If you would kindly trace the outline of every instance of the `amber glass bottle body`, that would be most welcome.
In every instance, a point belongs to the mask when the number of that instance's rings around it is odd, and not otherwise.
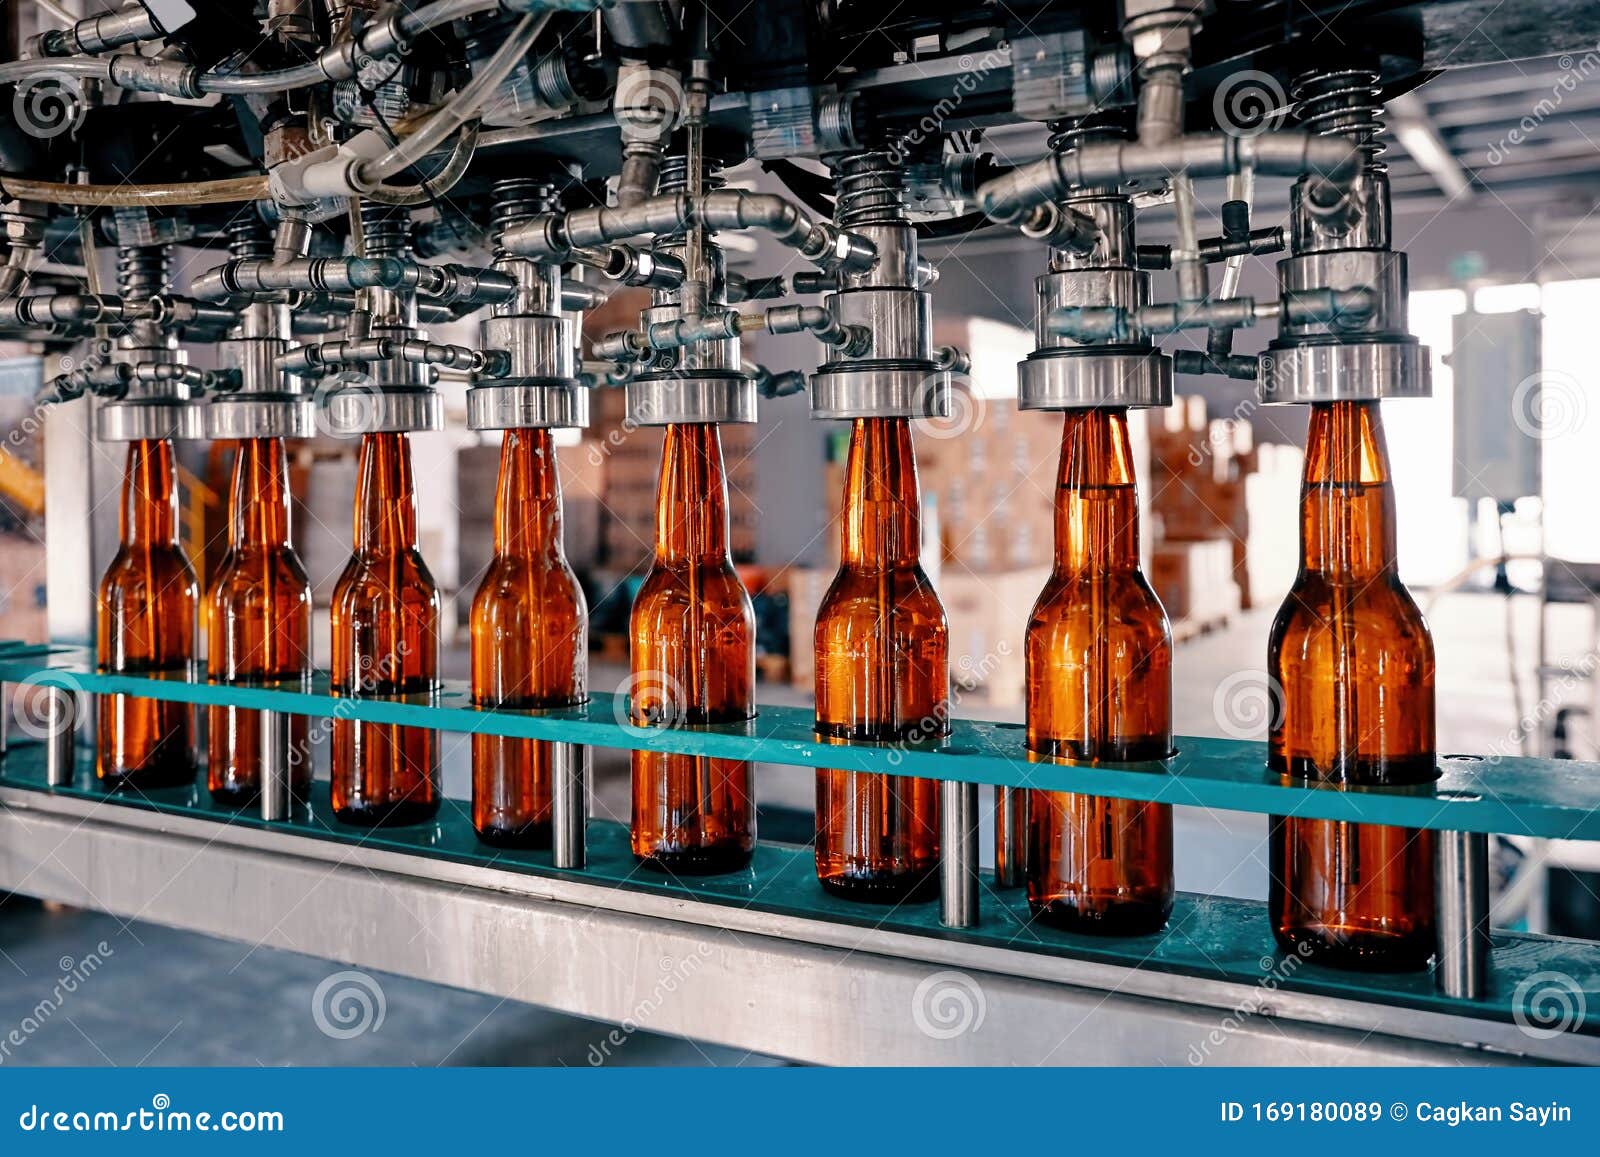
[[[171,440],[143,440],[129,443],[120,507],[120,547],[99,584],[97,606],[97,659],[102,670],[119,673],[188,673],[193,661],[199,596],[196,577],[179,541],[176,465]],[[192,783],[197,773],[193,706],[110,694],[99,698],[97,774],[107,785],[143,789]]]
[[[1313,407],[1302,488],[1302,565],[1273,626],[1269,644],[1268,671],[1282,689],[1282,708],[1269,735],[1270,766],[1289,777],[1353,786],[1426,783],[1436,776],[1433,644],[1423,616],[1397,575],[1394,498],[1377,403],[1339,402]],[[1434,946],[1433,837],[1427,831],[1274,816],[1270,833],[1270,905],[1278,941],[1335,966],[1379,971],[1425,968]]]
[[[842,513],[841,567],[819,608],[815,631],[817,732],[830,738],[894,743],[934,740],[948,731],[948,627],[942,605],[920,563],[920,495],[909,421],[901,418],[855,419],[848,455]],[[940,848],[938,782],[930,779],[827,769],[818,772],[815,859],[819,881],[828,893],[860,901],[886,903],[927,900],[937,895]]]
[[[553,436],[545,429],[512,429],[504,433],[494,517],[494,556],[471,604],[472,694],[479,707],[552,708],[582,703],[587,695],[587,609],[582,591],[563,550],[561,496]],[[472,807],[474,827],[484,842],[513,847],[547,847],[550,843],[554,746],[548,742],[477,734],[472,738]]]
[[[729,553],[728,493],[718,430],[714,424],[668,425],[657,498],[655,555],[630,615],[630,720],[638,726],[676,726],[734,722],[754,716],[754,615],[750,598],[733,567]],[[632,851],[648,866],[679,874],[707,874],[738,870],[749,864],[755,846],[755,812],[751,765],[744,761],[636,750],[632,756]]]
[[[362,696],[429,693],[437,681],[439,596],[434,582],[417,548],[416,508],[409,440],[404,433],[376,433],[363,436],[356,494],[353,554],[335,588],[331,608],[332,686],[337,695]],[[332,740],[332,807],[340,821],[363,825],[398,825],[431,820],[439,806],[437,733],[422,728],[370,723],[336,715]]]
[[[1137,492],[1124,409],[1071,410],[1066,414],[1056,496],[1054,568],[1033,610],[1026,634],[1028,746],[1037,757],[1123,762],[1162,759],[1171,753],[1171,639],[1165,613],[1140,568]],[[1134,936],[1159,930],[1167,921],[1173,902],[1172,814],[1169,805],[1036,790],[1029,793],[1026,885],[1031,909],[1040,921],[1077,932]]]
[[[287,453],[282,438],[241,439],[235,450],[229,509],[229,545],[208,593],[208,674],[214,681],[234,683],[275,682],[305,678],[310,671],[311,586],[290,539],[290,494]],[[263,713],[228,705],[208,708],[208,784],[214,800],[234,806],[247,806],[260,799]],[[284,754],[292,795],[303,802],[308,796],[312,770],[309,748],[309,722],[306,716],[286,715],[289,744]]]

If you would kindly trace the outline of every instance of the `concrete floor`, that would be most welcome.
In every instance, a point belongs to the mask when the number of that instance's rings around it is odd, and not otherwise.
[[[339,964],[285,952],[259,949],[91,913],[47,909],[17,898],[0,907],[0,1065],[263,1065],[589,1065],[610,1028],[523,1005],[383,974],[350,979]],[[1504,601],[1488,595],[1451,595],[1430,610],[1438,655],[1439,738],[1441,751],[1504,751],[1516,721],[1506,663]],[[1175,728],[1181,734],[1222,735],[1241,730],[1233,706],[1262,668],[1272,611],[1247,612],[1227,628],[1179,646]],[[1252,898],[1265,894],[1264,820],[1259,817],[1178,809],[1179,887]],[[732,1065],[773,1063],[764,1057],[638,1032],[607,1050],[610,1064]],[[808,808],[812,777],[802,769],[762,769],[763,802]],[[1533,711],[1534,602],[1522,597],[1514,607],[1525,713]],[[1558,608],[1552,633],[1570,658],[1593,648],[1594,625],[1586,608]],[[625,761],[614,758],[597,766],[597,812],[627,819]],[[381,1026],[351,1036],[316,1006],[320,985],[326,998],[345,988],[345,1012],[383,1008]],[[445,772],[447,795],[467,795],[467,752],[459,737],[451,737]],[[62,975],[82,970],[93,955],[95,972],[58,1003],[53,994]],[[613,690],[627,673],[597,666],[590,682],[596,690]],[[763,687],[763,702],[802,702],[805,696],[786,688]],[[1575,681],[1552,697],[1577,701],[1589,692]],[[976,712],[994,718],[1020,718],[1020,712],[983,707]],[[24,1043],[7,1043],[14,1027]],[[1579,756],[1593,757],[1581,738]]]

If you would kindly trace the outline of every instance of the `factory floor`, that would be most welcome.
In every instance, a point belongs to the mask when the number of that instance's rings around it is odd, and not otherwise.
[[[79,911],[52,909],[15,897],[0,907],[0,1043],[16,1028],[23,1043],[0,1048],[0,1065],[586,1065],[597,1062],[608,1027],[524,1005],[385,974],[372,974],[368,990],[380,993],[384,1015],[379,1029],[347,1037],[313,1012],[317,990],[344,969],[336,963]],[[1515,708],[1506,663],[1505,600],[1482,593],[1442,597],[1429,611],[1438,653],[1438,724],[1440,751],[1515,753],[1508,737],[1523,716],[1549,717],[1561,703],[1585,701],[1590,687],[1575,679],[1560,679],[1548,702],[1539,704],[1533,678],[1536,602],[1522,597],[1513,604],[1522,704]],[[1250,697],[1262,664],[1272,612],[1246,612],[1225,628],[1179,645],[1174,718],[1179,734],[1228,734],[1248,725]],[[1265,821],[1261,818],[1180,808],[1177,821],[1179,888],[1250,897],[1265,894]],[[753,1054],[640,1032],[606,1050],[605,1064],[746,1065],[775,1063]],[[761,769],[763,803],[796,813],[810,806],[811,776],[802,769]],[[1552,661],[1593,651],[1596,625],[1588,608],[1560,607],[1551,612],[1552,635],[1562,646]],[[596,813],[627,819],[626,760],[614,754],[596,765]],[[467,795],[467,754],[461,737],[451,737],[445,775],[447,796]],[[61,975],[81,968],[90,953],[97,957],[93,978],[56,1006],[49,998]],[[627,672],[597,665],[590,675],[595,690],[614,690]],[[784,687],[762,687],[763,702],[806,702],[803,694]],[[1020,719],[1020,711],[970,704],[961,714]],[[1583,720],[1573,738],[1577,756],[1591,759]]]

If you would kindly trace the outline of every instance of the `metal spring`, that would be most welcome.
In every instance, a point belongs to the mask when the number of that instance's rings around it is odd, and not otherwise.
[[[529,220],[541,213],[553,211],[558,207],[558,193],[553,185],[536,179],[519,177],[496,180],[491,189],[490,233],[499,254],[499,238],[507,227]]]
[[[677,153],[664,156],[659,173],[658,188],[659,195],[668,195],[686,192],[688,187],[688,160],[684,154]],[[701,190],[704,194],[723,188],[725,183],[721,175],[722,163],[719,159],[706,155],[702,160]],[[683,239],[684,234],[658,234],[652,243],[652,248],[673,246]]]
[[[835,166],[836,221],[842,228],[853,228],[863,224],[903,222],[906,218],[903,174],[886,151],[869,151],[843,157]]]
[[[365,256],[373,258],[392,257],[404,258],[411,256],[411,214],[409,209],[363,200],[359,209]]]
[[[823,152],[845,151],[858,148],[860,144],[856,130],[856,93],[836,93],[823,95],[818,102],[816,116],[817,143]]]
[[[579,95],[571,78],[568,61],[564,54],[553,53],[540,59],[532,71],[531,77],[532,85],[542,104],[551,109],[564,108],[578,101]]]
[[[273,255],[273,243],[271,234],[263,221],[252,211],[229,221],[225,227],[230,257],[237,259],[271,259]]]
[[[659,193],[664,195],[686,191],[688,183],[688,162],[685,154],[675,153],[664,157],[660,169],[658,185]],[[721,174],[722,165],[720,160],[708,156],[702,160],[702,188],[706,193],[722,188],[724,184]]]
[[[145,300],[166,292],[170,285],[170,246],[162,245],[136,247],[119,245],[117,251],[117,277],[120,297],[133,300]]]
[[[1369,169],[1376,172],[1385,171],[1387,166],[1376,160],[1387,148],[1386,142],[1378,139],[1385,130],[1379,84],[1380,74],[1373,69],[1354,67],[1339,70],[1308,72],[1294,79],[1290,87],[1296,118],[1311,131],[1320,135],[1344,135],[1350,137],[1367,156]]]
[[[1048,123],[1050,134],[1047,139],[1047,147],[1054,153],[1069,154],[1083,144],[1104,141],[1126,140],[1131,136],[1125,117],[1106,112],[1096,112],[1083,117],[1053,121]]]

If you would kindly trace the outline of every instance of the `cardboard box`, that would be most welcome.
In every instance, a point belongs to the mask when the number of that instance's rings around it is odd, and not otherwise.
[[[1231,543],[1223,539],[1181,543],[1163,543],[1153,551],[1150,580],[1169,617],[1175,624],[1185,620],[1196,624],[1207,625],[1228,619],[1240,609],[1240,589],[1234,578],[1234,558]]]

